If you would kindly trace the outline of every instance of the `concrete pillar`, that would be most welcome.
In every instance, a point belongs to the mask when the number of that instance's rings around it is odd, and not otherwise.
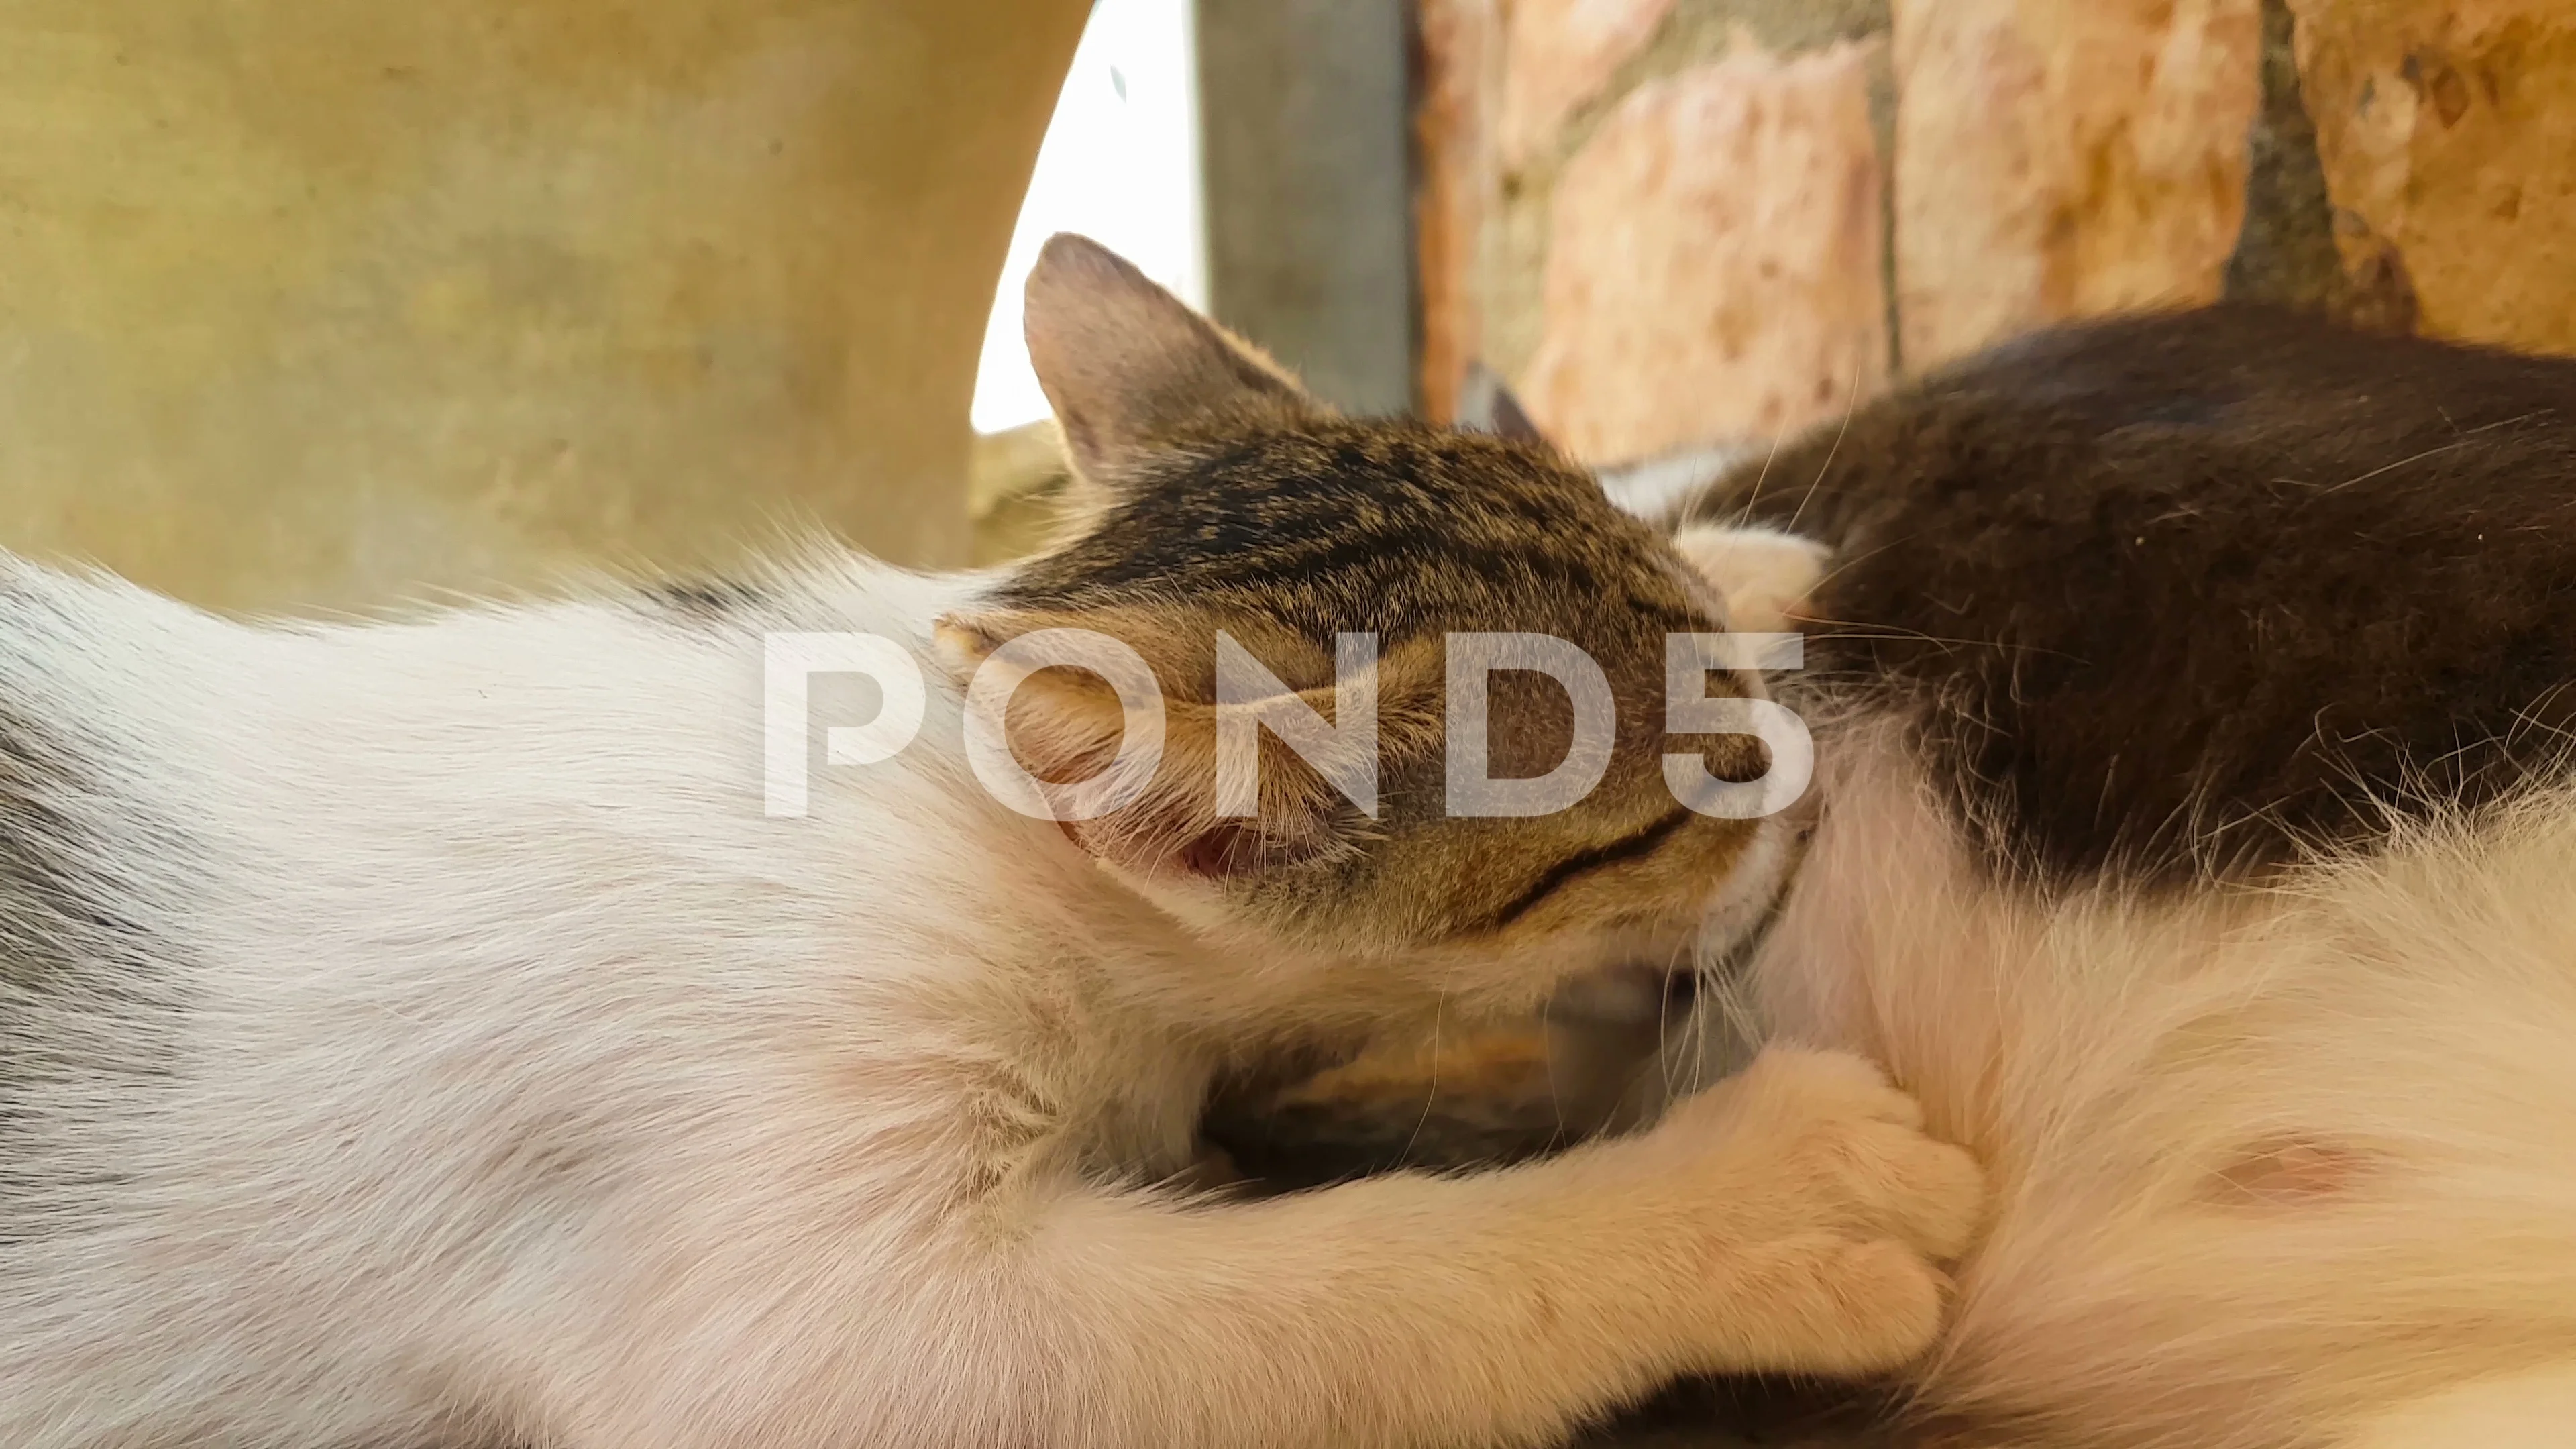
[[[1408,143],[1407,6],[1400,0],[1198,0],[1197,15],[1211,313],[1298,370],[1319,396],[1360,413],[1396,413],[1413,407],[1414,310]]]

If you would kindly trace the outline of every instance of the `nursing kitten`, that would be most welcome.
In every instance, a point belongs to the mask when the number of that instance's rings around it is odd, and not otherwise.
[[[1774,683],[1816,732],[1822,816],[1780,914],[1740,985],[1751,1011],[1780,1038],[1873,1054],[1923,1099],[1933,1127],[1988,1159],[2000,1198],[1941,1349],[1912,1374],[1913,1406],[1969,1444],[2390,1449],[2564,1445],[2576,1423],[2576,803],[2567,768],[2576,632],[2576,363],[2348,333],[2285,313],[2231,306],[2054,331],[1966,363],[1740,468],[1695,507],[1680,542],[1720,575],[1755,557],[1805,620],[1807,672]]]
[[[492,1440],[584,1449],[1540,1443],[1681,1373],[1726,1368],[1841,1373],[1892,1368],[1927,1346],[1981,1197],[1970,1159],[1917,1133],[1915,1107],[1855,1057],[1780,1051],[1644,1135],[1482,1175],[1391,1177],[1242,1203],[1185,1190],[1206,1085],[1229,1064],[1410,1020],[1526,1007],[1587,966],[1679,951],[1706,917],[1724,934],[1759,916],[1783,878],[1785,826],[1701,816],[1666,790],[1667,750],[1740,780],[1764,766],[1748,737],[1663,735],[1666,632],[1720,629],[1717,602],[1664,541],[1540,451],[1402,425],[1344,422],[1105,251],[1060,237],[1030,279],[1030,345],[1092,505],[1072,539],[1016,570],[924,578],[830,552],[748,584],[459,611],[403,623],[245,627],[106,581],[11,564],[0,576],[0,1443],[15,1449],[388,1449]],[[1528,818],[1448,818],[1443,804],[1448,631],[1547,632],[1587,649],[1622,705],[1601,784],[1571,810]],[[838,630],[877,634],[929,675],[919,738],[875,765],[813,765],[803,817],[764,814],[765,651]],[[1101,630],[1140,653],[1169,702],[1160,768],[1139,774],[1123,743],[1144,726],[1097,676],[1051,668],[1019,675],[1002,757],[969,749],[964,682],[1043,629]],[[1568,752],[1572,716],[1550,681],[1493,675],[1494,776],[1537,777]],[[1348,721],[1374,705],[1375,758],[1333,733],[1313,765],[1262,733],[1256,816],[1225,815],[1222,737],[1250,719]],[[1282,694],[1221,703],[1211,684],[1225,635],[1277,676]],[[1089,819],[1029,819],[978,782],[1015,756],[1040,807]],[[1374,813],[1349,802],[1324,768],[1377,772]],[[1375,632],[1376,662],[1335,670],[1341,631]],[[1704,688],[1750,696],[1759,680],[1721,671]]]

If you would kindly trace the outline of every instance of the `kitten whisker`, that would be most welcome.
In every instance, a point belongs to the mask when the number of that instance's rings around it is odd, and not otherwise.
[[[1846,411],[1835,439],[1808,488],[1783,530],[1794,533],[1805,508],[1828,474],[1856,412],[1859,399],[1858,385],[1861,363],[1856,358],[1848,385]]]
[[[1440,1075],[1440,1045],[1446,1002],[1452,993],[1451,977],[1444,976],[1435,995],[1429,1054],[1429,1075],[1425,1086],[1423,1108],[1399,1156],[1398,1161],[1409,1160],[1420,1142],[1436,1104]]]
[[[1749,519],[1760,497],[1762,488],[1773,461],[1777,458],[1783,439],[1776,433],[1763,464],[1736,520],[1737,526],[1743,526]]]

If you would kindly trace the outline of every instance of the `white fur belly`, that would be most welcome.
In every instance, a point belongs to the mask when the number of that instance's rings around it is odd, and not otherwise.
[[[2576,1363],[2464,1386],[2409,1403],[2365,1423],[2345,1443],[2342,1449],[2562,1449],[2576,1442]]]
[[[2378,859],[2304,877],[2290,889],[2142,903],[2098,893],[2049,901],[1989,885],[1900,751],[1841,750],[1827,818],[1749,986],[1775,1032],[1879,1056],[1923,1099],[1934,1127],[1977,1148],[1995,1169],[1999,1200],[1984,1243],[1964,1269],[1953,1332],[1922,1378],[1923,1403],[1937,1411],[2005,1417],[2084,1444],[2306,1444],[2350,1424],[2483,1423],[2406,1417],[2392,1408],[2474,1381],[2576,1359],[2576,1050],[2576,807],[2538,801],[2509,821],[2407,841]],[[2459,1415],[2552,1404],[2535,1381],[2509,1394],[2461,1391]],[[2422,1436],[2355,1440],[2366,1447],[2490,1442]],[[2492,1442],[2576,1443],[2576,1415],[2560,1437]]]

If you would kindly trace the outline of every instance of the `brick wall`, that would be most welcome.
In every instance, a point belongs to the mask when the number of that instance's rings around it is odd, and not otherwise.
[[[1479,359],[1506,378],[1542,426],[1584,459],[1613,464],[1700,446],[1751,443],[1834,416],[1897,378],[2039,323],[2108,311],[2242,295],[2290,301],[2375,327],[2576,352],[2576,0],[1420,0],[1425,71],[1420,106],[1424,397],[1444,417]]]

